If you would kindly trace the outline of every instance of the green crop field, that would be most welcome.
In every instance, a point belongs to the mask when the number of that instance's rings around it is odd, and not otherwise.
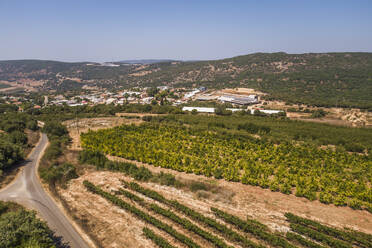
[[[372,211],[372,191],[371,187],[372,169],[372,163],[371,156],[347,152],[343,149],[322,149],[310,142],[299,141],[293,143],[281,137],[281,142],[273,142],[269,137],[264,139],[254,138],[245,130],[236,131],[218,127],[203,128],[202,121],[198,123],[180,125],[173,122],[182,120],[175,117],[173,121],[160,120],[147,123],[137,126],[123,126],[110,129],[89,132],[81,135],[82,144],[84,148],[143,162],[166,168],[189,173],[193,173],[230,181],[234,181],[261,187],[314,200],[318,199],[324,203],[333,203],[339,206],[347,205],[357,209],[363,208]],[[274,131],[266,128],[257,130],[250,125],[246,125],[258,134],[263,136]],[[356,135],[356,140],[362,140]],[[251,123],[246,118],[246,123]],[[319,124],[319,130],[323,127]],[[359,129],[349,129],[353,131]]]

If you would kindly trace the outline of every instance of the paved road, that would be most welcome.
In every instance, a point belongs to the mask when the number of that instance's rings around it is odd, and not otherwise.
[[[13,201],[32,209],[36,210],[43,219],[47,221],[49,227],[56,232],[56,235],[63,237],[63,241],[68,243],[72,248],[90,248],[73,226],[61,210],[51,198],[44,190],[37,176],[37,164],[42,155],[42,154],[48,143],[48,139],[46,135],[42,133],[40,142],[34,149],[28,158],[23,169],[12,183],[0,191],[0,200],[7,201]]]

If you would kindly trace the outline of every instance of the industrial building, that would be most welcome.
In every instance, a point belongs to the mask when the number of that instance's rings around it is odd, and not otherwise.
[[[203,101],[208,101],[217,100],[218,98],[218,96],[207,94],[209,95],[201,95],[196,98],[196,100]]]
[[[213,113],[215,112],[215,108],[207,107],[184,107],[183,106],[182,111],[192,111],[194,110],[201,113]]]
[[[224,103],[229,103],[239,105],[246,105],[258,103],[258,97],[255,95],[243,96],[227,95],[223,95],[218,98],[218,100]]]
[[[272,114],[277,114],[285,111],[280,110],[271,110],[255,109],[251,109],[245,110],[237,108],[227,108],[225,109],[233,112],[240,111],[249,111],[252,115],[257,110],[265,114],[271,115]],[[182,111],[192,111],[194,110],[199,113],[215,113],[215,108],[211,107],[184,107],[183,106]]]

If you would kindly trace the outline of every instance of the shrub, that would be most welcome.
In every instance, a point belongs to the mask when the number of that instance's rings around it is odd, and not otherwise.
[[[177,181],[174,175],[173,175],[169,173],[160,172],[159,174],[152,179],[152,181],[156,182],[162,185],[173,186],[177,185]]]
[[[30,130],[34,131],[38,130],[37,120],[36,122],[36,120],[31,120],[27,122],[26,123],[26,128],[30,129]]]
[[[8,137],[9,137],[10,142],[16,144],[22,145],[26,145],[28,141],[28,139],[25,133],[16,130],[16,131],[11,132]]]
[[[343,145],[344,147],[347,151],[354,152],[363,153],[365,148],[360,144],[352,142],[347,142]]]
[[[79,162],[81,163],[85,163],[94,165],[98,168],[103,168],[107,159],[103,154],[98,151],[86,150],[84,150],[79,152]]]
[[[265,126],[259,126],[252,123],[246,123],[242,124],[239,124],[237,127],[238,130],[244,130],[250,133],[252,133],[254,134],[259,132],[264,133],[268,133],[270,132],[270,128]]]
[[[153,119],[152,116],[143,116],[142,119],[143,121],[148,122],[149,122]]]
[[[192,182],[189,187],[192,192],[195,192],[201,190],[207,191],[208,190],[208,186],[204,183],[200,182]]]
[[[144,227],[143,229],[143,233],[145,237],[152,240],[159,248],[172,248],[175,247],[170,244],[164,239],[160,236],[156,235],[151,229]]]
[[[47,133],[48,135],[60,137],[68,135],[68,132],[66,127],[59,122],[55,121],[49,121],[51,122],[46,122],[44,128],[43,127],[43,132]]]
[[[51,184],[54,185],[57,183],[61,184],[61,186],[65,187],[67,182],[72,179],[77,178],[78,176],[76,172],[76,168],[71,164],[69,163],[65,163],[60,165],[59,164],[55,164],[53,165],[49,168],[41,168],[40,170],[40,174],[41,178],[42,178]]]
[[[321,118],[325,116],[326,116],[326,112],[322,109],[318,109],[314,111],[311,115],[312,118]]]

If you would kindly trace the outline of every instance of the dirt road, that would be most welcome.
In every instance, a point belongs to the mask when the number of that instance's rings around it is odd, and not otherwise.
[[[27,160],[23,169],[12,183],[0,191],[0,200],[7,201],[14,201],[28,208],[36,210],[41,217],[47,222],[49,227],[56,232],[56,235],[63,237],[63,241],[68,243],[73,248],[90,248],[87,244],[53,200],[44,190],[37,175],[37,165],[48,143],[48,139],[46,135],[42,134],[40,142],[38,144],[31,153]]]

